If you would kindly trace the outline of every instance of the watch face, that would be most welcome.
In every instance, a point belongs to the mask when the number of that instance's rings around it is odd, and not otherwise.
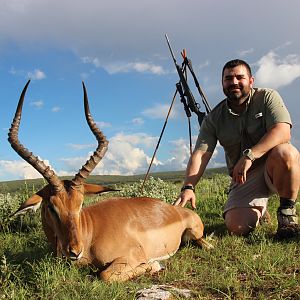
[[[249,149],[246,149],[243,151],[243,155],[247,156],[249,152]]]
[[[246,149],[244,152],[244,155],[248,155],[251,154],[251,150],[250,149]]]
[[[254,157],[252,153],[251,149],[246,149],[243,151],[243,155],[247,157],[252,161],[254,161],[255,158]]]

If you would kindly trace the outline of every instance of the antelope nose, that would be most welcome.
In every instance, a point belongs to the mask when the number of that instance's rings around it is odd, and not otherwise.
[[[69,248],[69,255],[70,259],[76,261],[74,260],[78,260],[81,256],[82,252],[82,250],[79,250],[79,251],[70,247]]]

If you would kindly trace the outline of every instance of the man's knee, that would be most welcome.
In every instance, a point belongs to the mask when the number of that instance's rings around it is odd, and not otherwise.
[[[299,164],[299,153],[297,149],[292,145],[288,143],[284,143],[286,144],[282,144],[278,145],[272,149],[268,155],[268,159],[267,163],[269,163],[277,165],[281,163],[286,165],[289,167],[294,164]]]
[[[247,235],[256,228],[259,222],[259,220],[261,216],[261,212],[259,209],[255,208],[235,208],[226,212],[225,217],[225,223],[228,230],[230,234],[241,236],[245,236]]]

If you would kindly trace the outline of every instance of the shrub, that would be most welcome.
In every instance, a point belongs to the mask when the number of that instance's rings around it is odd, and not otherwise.
[[[10,217],[13,212],[17,210],[19,203],[19,202],[16,196],[13,196],[9,193],[5,194],[0,194],[0,230],[4,230],[7,229],[10,222]]]
[[[0,215],[1,219],[11,214],[18,208],[19,202],[16,196],[13,196],[9,193],[5,194],[0,194]]]
[[[22,216],[12,217],[12,215],[19,207],[22,202],[29,196],[25,193],[21,194],[17,194],[13,195],[9,193],[5,194],[0,194],[0,231],[25,231],[32,230],[30,229],[40,223],[40,213],[33,214],[35,213],[28,213]]]
[[[160,199],[169,203],[172,203],[177,197],[179,193],[179,189],[175,184],[168,182],[164,181],[159,178],[156,179],[151,176],[147,180],[144,185],[143,190],[141,190],[142,186],[143,180],[130,184],[128,184],[118,187],[121,191],[118,193],[122,196],[127,197],[151,197]]]

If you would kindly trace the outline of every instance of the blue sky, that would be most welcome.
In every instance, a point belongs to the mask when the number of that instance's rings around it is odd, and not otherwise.
[[[74,175],[96,148],[96,142],[85,121],[83,109],[82,79],[86,83],[92,115],[109,140],[109,150],[92,174],[140,174],[146,171],[153,153],[172,99],[178,79],[164,36],[166,32],[171,41],[175,55],[180,63],[180,50],[186,48],[200,83],[211,105],[215,106],[223,97],[221,85],[221,70],[225,62],[234,58],[241,58],[249,62],[253,70],[256,86],[275,88],[279,91],[290,111],[294,125],[292,130],[293,144],[300,148],[299,94],[300,62],[299,18],[300,2],[296,0],[283,1],[263,0],[244,1],[230,0],[223,1],[217,0],[202,1],[196,0],[126,0],[95,1],[63,0],[0,0],[0,79],[1,95],[0,126],[0,181],[39,177],[38,173],[15,153],[7,141],[7,135],[21,91],[27,80],[32,79],[26,95],[19,135],[22,144],[44,160],[60,175]],[[183,170],[189,157],[187,121],[180,102],[177,98],[156,156],[152,171]],[[218,147],[209,167],[224,166],[223,151]],[[195,115],[192,121],[193,142],[199,130]],[[203,106],[197,92],[190,83],[197,101]]]

